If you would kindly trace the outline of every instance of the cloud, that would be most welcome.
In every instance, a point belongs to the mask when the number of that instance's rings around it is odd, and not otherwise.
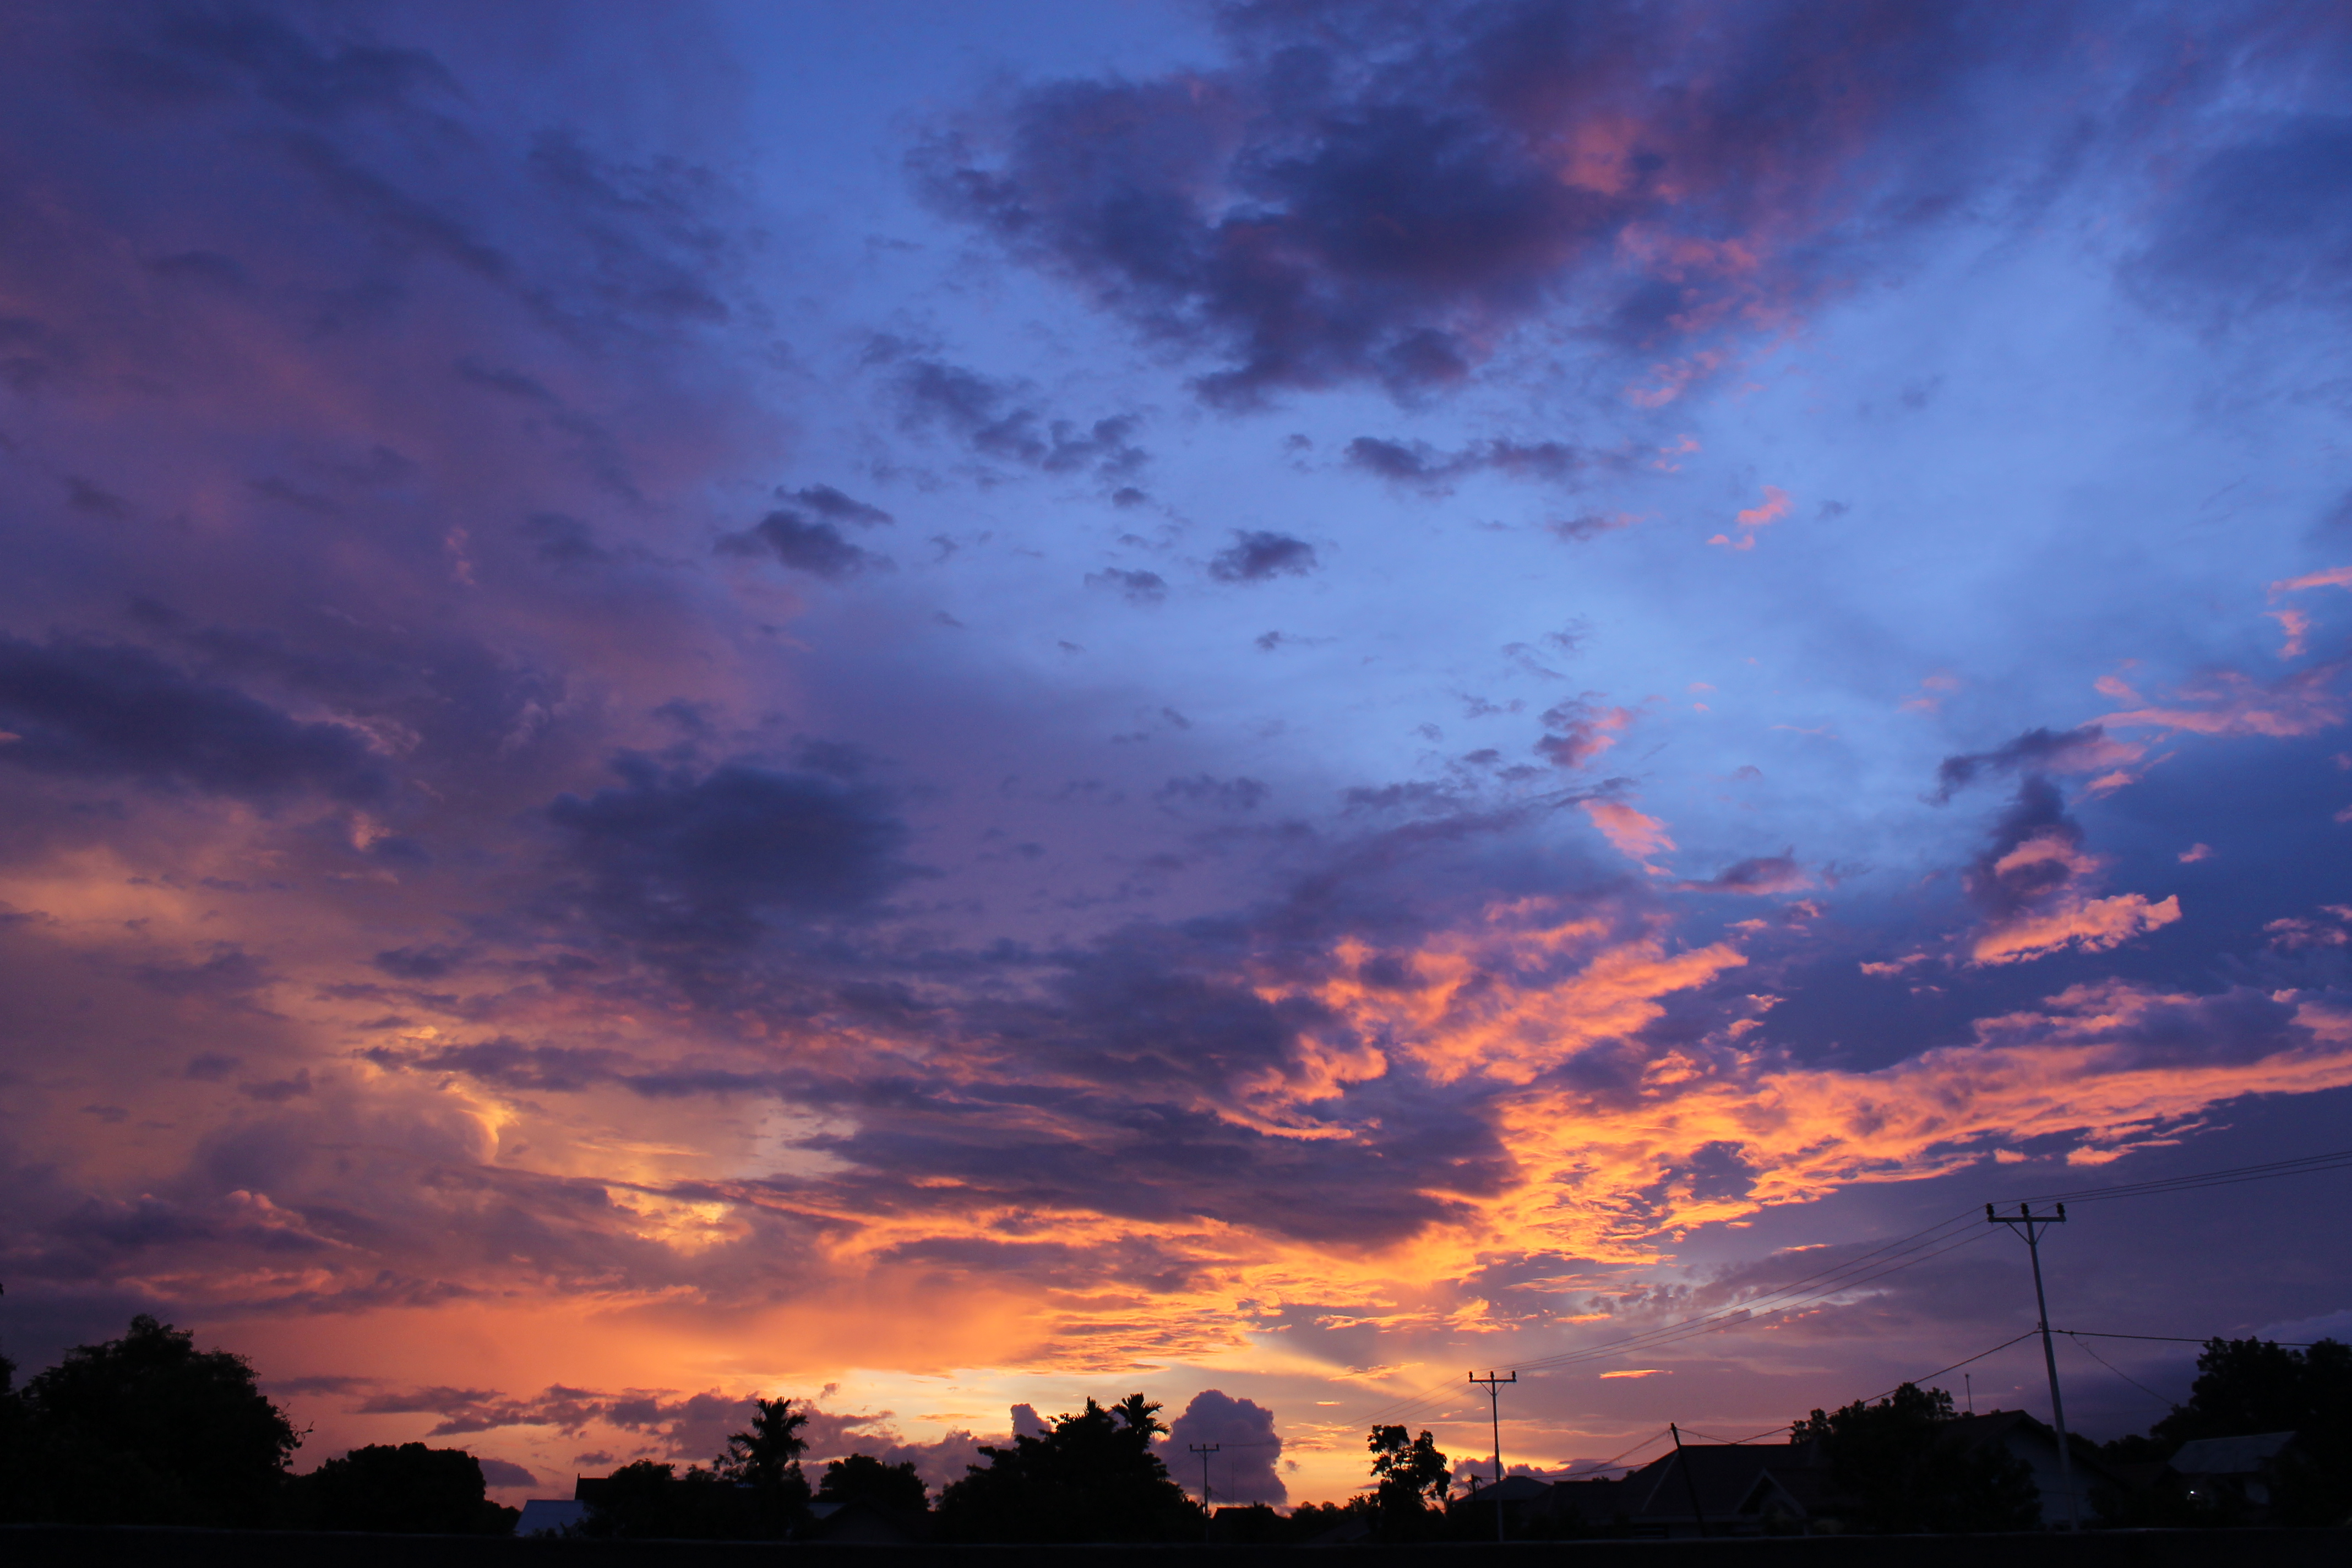
[[[2209,153],[2166,190],[2133,269],[2141,281],[2168,295],[2190,289],[2193,300],[2221,303],[2231,314],[2275,306],[2342,305],[2352,301],[2352,198],[2345,194],[2352,176],[2352,121],[2338,114],[2291,114],[2278,117],[2265,131]]]
[[[1197,383],[1211,402],[1244,405],[1283,390],[1370,382],[1406,396],[1460,383],[1529,319],[1547,313],[1589,338],[1688,353],[1668,365],[1723,363],[1701,346],[1735,330],[1767,331],[1989,174],[2035,114],[2009,86],[2005,124],[1990,121],[1972,85],[1981,64],[2068,59],[2062,16],[2009,16],[1988,27],[1908,7],[1752,6],[1728,19],[1710,10],[1524,4],[1404,8],[1306,5],[1237,9],[1225,16],[1230,64],[1144,79],[1066,79],[1031,88],[981,144],[971,132],[939,135],[916,161],[932,199],[1035,263],[1076,279],[1146,332],[1221,363]]]
[[[341,724],[299,720],[236,689],[196,679],[141,647],[54,637],[44,646],[0,634],[0,764],[72,777],[115,779],[263,801],[311,792],[354,803],[379,799],[389,787],[383,763],[360,730]]]
[[[785,565],[833,581],[839,581],[869,570],[891,570],[890,559],[849,542],[832,522],[812,521],[792,509],[772,510],[749,531],[722,536],[715,547],[719,552],[741,557],[769,552]]]
[[[1217,1445],[1219,1451],[1208,1457],[1212,1502],[1286,1504],[1290,1497],[1277,1468],[1283,1448],[1272,1412],[1250,1400],[1211,1389],[1196,1394],[1170,1425],[1163,1455],[1178,1482],[1197,1492],[1200,1472],[1192,1446]]]
[[[975,453],[1050,473],[1086,471],[1108,483],[1137,475],[1150,459],[1150,453],[1132,440],[1143,421],[1130,413],[1084,422],[1049,416],[1024,387],[939,360],[916,357],[900,363],[891,381],[905,428],[915,431],[943,430],[963,440]],[[877,342],[873,356],[885,363],[900,357],[904,346],[887,339]]]
[[[2149,706],[2105,715],[2099,722],[2106,726],[2147,728],[2221,737],[2253,735],[2284,738],[2304,735],[2344,722],[2347,710],[2346,697],[2336,685],[2351,661],[2337,659],[2315,665],[2265,684],[2227,668],[2184,685],[2174,695],[2173,705]],[[2126,689],[2124,700],[2138,700]]]
[[[756,937],[766,914],[834,919],[866,912],[908,872],[898,858],[908,828],[876,788],[812,773],[786,773],[747,763],[729,763],[701,775],[625,754],[611,764],[624,784],[586,796],[564,794],[548,806],[545,818],[563,836],[568,858],[588,877],[579,899],[593,918],[614,931],[656,939],[739,944]]]
[[[1165,602],[1169,586],[1160,574],[1145,570],[1107,568],[1100,572],[1088,574],[1086,579],[1087,585],[1118,592],[1132,605],[1156,605]]]
[[[1184,805],[1229,811],[1252,811],[1265,801],[1271,791],[1262,781],[1246,777],[1218,778],[1203,773],[1189,777],[1171,778],[1154,793],[1154,799],[1165,805]]]
[[[1718,532],[1707,542],[1711,544],[1725,545],[1734,550],[1747,551],[1754,548],[1757,531],[1787,516],[1791,509],[1791,501],[1787,492],[1779,487],[1767,485],[1763,489],[1764,500],[1756,507],[1736,512],[1734,526],[1740,531],[1737,541]]]
[[[1578,803],[1605,838],[1622,854],[1648,867],[1654,857],[1675,848],[1664,823],[1647,816],[1623,801],[1598,797]]]
[[[820,484],[788,492],[778,490],[780,498],[797,501],[807,510],[834,521],[845,521],[863,528],[892,523],[895,520],[889,512],[868,503],[858,501],[832,486]]]
[[[1634,720],[1633,712],[1622,707],[1602,705],[1598,692],[1590,692],[1555,706],[1541,715],[1547,732],[1536,742],[1536,750],[1556,766],[1571,769],[1589,766],[1612,748]]]
[[[1784,851],[1780,856],[1747,858],[1731,865],[1716,877],[1703,882],[1686,881],[1678,885],[1686,891],[1765,895],[1805,889],[1814,885],[1812,879],[1793,858],[1792,851]]]
[[[1980,964],[2000,964],[2041,957],[2070,947],[2089,952],[2112,948],[2181,919],[2178,895],[2154,902],[2137,893],[2095,899],[2089,892],[2104,863],[2083,850],[2081,826],[2065,815],[2058,790],[2044,778],[2030,775],[1994,831],[1993,841],[1964,875],[1964,887],[1985,918],[1969,944],[1970,960]]]
[[[1285,575],[1307,575],[1314,570],[1318,563],[1314,547],[1303,541],[1279,533],[1262,531],[1236,531],[1234,544],[1213,557],[1209,564],[1210,574],[1219,581],[1230,583],[1261,582]]]
[[[1496,472],[1515,478],[1556,481],[1567,480],[1596,460],[1575,446],[1557,441],[1525,443],[1507,438],[1488,438],[1472,443],[1458,450],[1446,453],[1420,441],[1402,442],[1361,436],[1351,440],[1344,451],[1349,465],[1394,482],[1431,490],[1444,490],[1455,479],[1475,472]]]
[[[2043,727],[2031,730],[1990,752],[1947,756],[1939,765],[1935,803],[1947,804],[1956,792],[1989,773],[2099,773],[2115,777],[2129,776],[2124,771],[2146,756],[2146,746],[2109,739],[2103,726],[2095,723],[2054,732]]]

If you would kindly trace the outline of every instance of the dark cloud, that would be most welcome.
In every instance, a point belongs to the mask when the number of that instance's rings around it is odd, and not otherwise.
[[[1631,714],[1622,708],[1603,706],[1599,693],[1588,692],[1555,706],[1541,715],[1547,732],[1537,741],[1536,749],[1556,766],[1570,768],[1588,766],[1613,746],[1618,736],[1631,722]]]
[[[438,945],[420,945],[378,952],[372,961],[377,969],[395,978],[408,980],[431,980],[446,976],[463,962],[464,955],[460,951]]]
[[[1163,805],[1181,804],[1233,811],[1249,811],[1263,803],[1270,792],[1263,782],[1248,777],[1218,778],[1204,773],[1189,777],[1170,779],[1154,793],[1154,799]]]
[[[1107,481],[1129,479],[1148,462],[1150,455],[1131,439],[1142,423],[1136,415],[1111,416],[1087,422],[1052,416],[1025,387],[935,359],[912,358],[898,365],[890,381],[906,426],[912,430],[943,430],[961,439],[977,454],[1054,473],[1086,470]],[[890,340],[880,341],[876,357],[895,360],[900,349]]]
[[[614,1051],[589,1047],[531,1046],[503,1037],[495,1039],[412,1055],[374,1049],[365,1053],[381,1065],[409,1067],[429,1071],[457,1072],[509,1089],[573,1091],[614,1077],[615,1064],[624,1059]]]
[[[2021,781],[2016,797],[1996,824],[1989,844],[1963,873],[1963,884],[1970,899],[1989,921],[1997,924],[2045,904],[2074,884],[2081,870],[2079,850],[2084,836],[2081,826],[2066,813],[2059,788],[2045,777],[2032,773]],[[2031,842],[2046,852],[2019,857],[2015,852]]]
[[[581,520],[558,512],[533,513],[520,528],[524,536],[532,542],[537,558],[558,566],[580,566],[601,563],[611,560],[611,553],[597,544],[593,528]]]
[[[1165,601],[1169,586],[1159,574],[1144,570],[1108,568],[1100,572],[1088,574],[1086,580],[1087,586],[1115,590],[1131,603],[1141,605],[1156,605]]]
[[[477,1456],[486,1487],[492,1488],[537,1487],[541,1484],[539,1477],[528,1468],[511,1461],[486,1456]]]
[[[1497,438],[1475,442],[1456,451],[1445,452],[1418,440],[1406,443],[1361,436],[1349,442],[1345,456],[1349,465],[1390,480],[1428,489],[1443,489],[1454,479],[1484,470],[1517,478],[1558,481],[1571,478],[1594,460],[1574,446],[1554,441],[1527,443]]]
[[[1262,531],[1236,531],[1234,544],[1213,557],[1209,564],[1210,574],[1220,581],[1234,583],[1266,581],[1280,575],[1307,575],[1318,566],[1317,552],[1308,542],[1284,534]]]
[[[780,509],[767,514],[758,524],[745,532],[722,536],[715,548],[721,553],[744,556],[770,553],[785,565],[830,580],[838,581],[871,569],[889,570],[893,564],[887,557],[867,551],[848,542],[832,522],[814,521],[791,509]]]
[[[311,791],[353,802],[378,799],[389,787],[379,760],[357,731],[341,725],[299,721],[237,689],[198,680],[138,647],[52,638],[46,646],[0,636],[0,763],[69,776],[115,779],[263,800]]]
[[[235,944],[224,944],[203,962],[191,964],[152,963],[140,966],[136,973],[146,986],[168,996],[195,996],[224,1000],[240,998],[268,983],[267,965]]]
[[[1792,850],[1778,856],[1753,858],[1736,862],[1714,878],[1702,882],[1684,882],[1682,888],[1695,891],[1755,895],[1780,893],[1806,886],[1810,879],[1793,858]]]
[[[323,44],[258,6],[157,7],[151,28],[135,30],[127,24],[119,34],[93,42],[83,58],[84,73],[100,89],[150,108],[171,108],[245,90],[305,119],[331,119],[357,110],[398,107],[424,94],[453,92],[456,86],[436,58],[425,52],[357,41]]]
[[[830,521],[845,521],[866,528],[895,522],[892,514],[876,506],[856,500],[832,486],[820,484],[788,492],[778,489],[780,499],[796,501],[808,510]]]
[[[2064,16],[1968,14],[1872,1],[1715,7],[1519,2],[1403,7],[1307,4],[1237,7],[1226,12],[1232,64],[1145,80],[1067,80],[1038,86],[1021,98],[986,153],[961,135],[936,138],[917,161],[932,199],[1034,260],[1076,277],[1147,331],[1225,362],[1198,384],[1212,401],[1246,404],[1273,391],[1370,381],[1407,395],[1461,381],[1520,321],[1563,303],[1589,332],[1629,344],[1667,345],[1784,310],[1826,289],[1864,247],[1934,217],[1986,172],[1993,142],[1969,79],[1984,61],[2063,58]]]
[[[907,838],[907,826],[874,787],[812,773],[790,773],[734,762],[699,776],[626,754],[612,764],[625,784],[587,797],[564,795],[549,806],[546,818],[566,837],[569,858],[590,878],[580,897],[592,916],[614,931],[647,937],[736,944],[752,939],[769,911],[807,918],[835,918],[866,912],[908,873],[898,856]]]
[[[1935,803],[1947,804],[1957,791],[1975,782],[1980,775],[2040,771],[2074,771],[2108,744],[2102,725],[2091,722],[2062,732],[2040,727],[2024,732],[2003,745],[1990,752],[1947,756],[1939,765]]]

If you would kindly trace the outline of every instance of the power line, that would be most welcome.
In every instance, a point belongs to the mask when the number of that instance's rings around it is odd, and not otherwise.
[[[2032,1201],[2095,1201],[2129,1196],[2150,1195],[2292,1176],[2352,1167],[2352,1150],[2344,1150],[2264,1163],[2062,1193],[2037,1194]]]
[[[2037,1246],[2046,1227],[2067,1220],[2063,1203],[2057,1204],[2053,1213],[2036,1215],[2028,1204],[2020,1204],[2017,1216],[1997,1215],[1993,1203],[1985,1204],[1987,1224],[2000,1225],[2021,1237],[2029,1247],[2038,1314],[2037,1331],[2042,1342],[2058,1448],[2060,1480],[2067,1500],[2071,1529],[2081,1531],[2080,1501],[2072,1479],[2070,1447]]]
[[[1975,1218],[1972,1209],[1736,1305],[1632,1335],[1520,1363],[1525,1371],[1554,1370],[1611,1356],[1658,1350],[1689,1338],[1798,1310],[1985,1238],[1989,1233],[1961,1234],[1959,1227]],[[2154,1195],[2352,1168],[2352,1150],[2341,1150],[2282,1161],[2040,1195],[2032,1201],[2092,1202],[2124,1197]],[[1459,1386],[1447,1382],[1382,1406],[1365,1418],[1375,1422],[1423,1414],[1444,1403]]]
[[[2169,1407],[2178,1409],[2177,1403],[2158,1394],[2123,1373],[2078,1338],[2070,1334],[2069,1339],[2076,1347],[2114,1374],[2148,1396]]]
[[[1974,1218],[1965,1213],[1798,1279],[1780,1289],[1710,1313],[1520,1364],[1526,1370],[1551,1370],[1587,1362],[1661,1349],[1683,1340],[1803,1309],[1942,1254],[1983,1241],[1984,1233],[1960,1233],[1954,1228]],[[1454,1385],[1446,1383],[1395,1403],[1367,1418],[1373,1420],[1412,1414],[1441,1403]]]
[[[2228,1336],[2219,1335],[2198,1338],[2179,1336],[2162,1336],[2084,1331],[2054,1330],[2052,1331],[2075,1337],[2121,1339],[2161,1342],[2205,1344],[2217,1338],[2226,1340]],[[2312,1348],[2316,1343],[2326,1342],[2286,1342],[2263,1341],[2284,1348]]]

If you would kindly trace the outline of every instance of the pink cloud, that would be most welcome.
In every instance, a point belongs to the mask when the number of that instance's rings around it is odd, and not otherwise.
[[[1780,487],[1767,485],[1764,489],[1764,500],[1756,507],[1743,510],[1736,513],[1734,526],[1741,531],[1736,542],[1725,534],[1717,534],[1709,539],[1709,543],[1741,551],[1753,550],[1757,531],[1786,517],[1790,513],[1792,504],[1787,492]]]
[[[2333,586],[2352,589],[2352,565],[2325,570],[2273,583],[2269,591],[2273,595],[2313,588]]]
[[[1557,705],[1541,715],[1548,731],[1537,742],[1536,749],[1556,766],[1572,768],[1587,766],[1611,749],[1636,717],[1626,707],[1601,705],[1598,693],[1587,692],[1578,698]]]
[[[2221,670],[2179,689],[2173,706],[2150,706],[2107,715],[2099,722],[2124,727],[2143,727],[2221,737],[2252,735],[2286,738],[2311,733],[2344,722],[2347,710],[2346,697],[2334,687],[2347,662],[2336,659],[2299,671],[2265,685],[2234,670]]]
[[[2311,617],[2305,613],[2292,609],[2265,612],[2268,617],[2279,621],[2284,636],[2278,656],[2283,658],[2294,658],[2302,656],[2307,649],[2306,637],[2312,625]]]
[[[1582,809],[1616,850],[1647,867],[1654,857],[1675,847],[1664,824],[1616,799],[1593,799],[1580,803]]]

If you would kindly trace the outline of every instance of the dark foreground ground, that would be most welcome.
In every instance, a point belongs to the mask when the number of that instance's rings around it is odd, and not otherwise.
[[[1668,1542],[1577,1542],[1503,1546],[1441,1545],[1408,1547],[1112,1546],[908,1547],[693,1542],[603,1542],[493,1538],[0,1525],[0,1564],[16,1568],[740,1568],[789,1559],[794,1568],[1092,1568],[1108,1561],[1145,1568],[2352,1568],[2352,1530],[2158,1531],[2098,1532],[2077,1538],[2047,1534],[1766,1539]]]

